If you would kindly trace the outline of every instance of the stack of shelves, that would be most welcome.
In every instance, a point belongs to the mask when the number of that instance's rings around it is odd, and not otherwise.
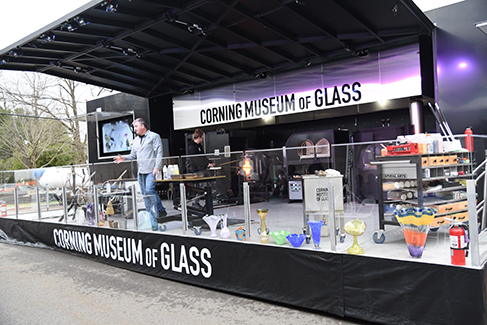
[[[414,155],[386,156],[377,157],[379,193],[379,209],[380,229],[384,231],[384,225],[398,225],[393,213],[393,209],[413,207],[432,207],[437,209],[437,214],[431,226],[433,228],[450,223],[454,220],[468,221],[467,202],[465,180],[472,178],[473,165],[471,160],[472,152],[456,152],[454,153],[445,153]]]

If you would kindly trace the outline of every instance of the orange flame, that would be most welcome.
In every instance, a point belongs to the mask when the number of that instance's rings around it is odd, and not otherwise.
[[[251,168],[250,161],[247,159],[245,159],[244,164],[242,167],[243,171],[244,169],[245,175],[245,176],[249,176],[251,171],[252,166]]]

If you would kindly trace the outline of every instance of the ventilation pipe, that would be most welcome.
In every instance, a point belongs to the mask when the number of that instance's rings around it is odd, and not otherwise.
[[[409,114],[410,112],[410,120],[412,127],[413,134],[417,134],[424,133],[423,107],[422,101],[420,100],[412,100],[410,103]]]

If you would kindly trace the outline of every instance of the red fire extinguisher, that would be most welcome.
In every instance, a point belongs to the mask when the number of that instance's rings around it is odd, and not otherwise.
[[[451,263],[454,265],[466,265],[466,256],[468,256],[468,249],[470,241],[468,237],[468,227],[465,225],[459,223],[455,223],[449,230],[450,237],[451,259]]]
[[[7,217],[7,206],[5,202],[2,204],[2,217]]]
[[[465,133],[465,146],[467,150],[471,152],[474,151],[473,139],[472,134],[473,136],[473,132],[471,128],[467,128],[464,133]]]

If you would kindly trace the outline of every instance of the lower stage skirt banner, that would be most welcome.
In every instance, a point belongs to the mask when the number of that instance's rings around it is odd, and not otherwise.
[[[405,324],[486,324],[485,268],[477,269],[385,259],[294,248],[287,246],[268,245],[217,239],[190,237],[154,232],[145,232],[0,218],[0,241],[36,244],[129,270],[244,296],[302,308],[386,324],[398,323]]]

